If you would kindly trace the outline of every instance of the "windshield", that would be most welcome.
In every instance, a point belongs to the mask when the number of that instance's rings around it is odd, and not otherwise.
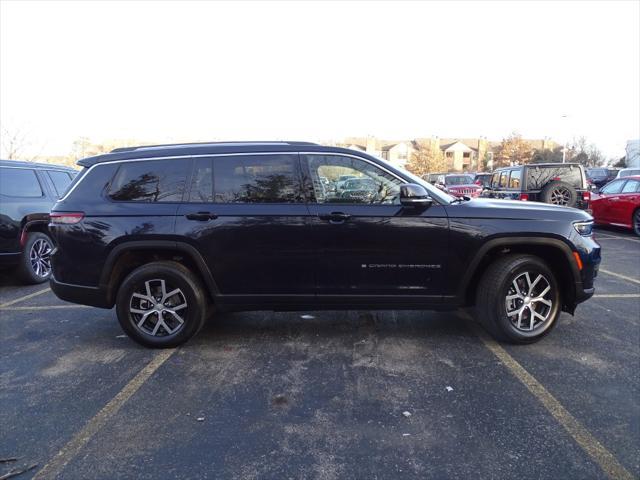
[[[631,176],[640,175],[640,169],[625,169],[621,171],[619,176],[622,177]]]
[[[591,177],[606,177],[607,175],[607,170],[605,169],[589,169],[588,172]]]
[[[473,183],[473,178],[468,175],[454,175],[452,176],[445,176],[445,185],[447,186],[464,185],[468,185]]]

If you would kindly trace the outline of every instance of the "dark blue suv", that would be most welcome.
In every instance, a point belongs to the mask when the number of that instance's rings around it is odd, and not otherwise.
[[[52,208],[50,229],[58,246],[53,256],[52,290],[63,300],[105,308],[116,306],[122,328],[136,341],[152,347],[176,346],[198,332],[210,311],[343,309],[447,309],[475,305],[481,322],[496,337],[521,344],[535,341],[550,331],[562,310],[573,313],[576,305],[592,296],[601,250],[591,235],[592,217],[577,209],[548,205],[486,199],[454,198],[407,172],[365,153],[302,142],[243,142],[155,146],[121,149],[77,162],[84,168],[67,194]],[[337,183],[346,176],[358,179],[358,195],[344,195]]]
[[[23,282],[35,284],[47,281],[51,273],[50,255],[54,247],[47,228],[49,221],[49,212],[55,201],[63,195],[77,172],[73,169],[58,165],[11,160],[0,160],[0,266],[15,269],[19,277]]]

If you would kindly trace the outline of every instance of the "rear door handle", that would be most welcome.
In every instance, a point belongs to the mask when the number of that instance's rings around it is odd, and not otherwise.
[[[327,220],[333,224],[340,224],[350,219],[351,216],[342,212],[332,212],[328,214],[318,214],[318,217],[322,220]]]
[[[197,212],[195,213],[190,213],[185,215],[185,217],[189,220],[203,221],[207,221],[215,219],[218,217],[216,214],[209,212]]]

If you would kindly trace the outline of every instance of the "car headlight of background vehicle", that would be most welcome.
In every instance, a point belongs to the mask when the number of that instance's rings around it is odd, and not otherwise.
[[[593,226],[593,221],[582,221],[578,222],[574,222],[573,224],[574,228],[580,235],[584,236],[588,236],[592,234]]]

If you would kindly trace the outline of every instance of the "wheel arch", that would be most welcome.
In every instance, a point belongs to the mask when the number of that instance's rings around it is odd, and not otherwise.
[[[581,282],[580,272],[574,258],[572,249],[562,240],[549,237],[503,237],[489,240],[480,248],[474,257],[462,281],[458,294],[466,306],[473,306],[478,285],[488,265],[504,254],[519,253],[535,255],[545,261],[556,277],[562,293],[562,309],[572,314],[575,308],[576,292],[576,284]]]
[[[196,248],[184,242],[156,240],[140,240],[121,243],[114,247],[107,256],[100,278],[100,287],[106,290],[108,304],[113,307],[119,286],[127,275],[140,266],[156,261],[165,260],[177,261],[193,271],[206,289],[205,293],[211,302],[215,302],[219,290],[211,272],[203,258]]]

